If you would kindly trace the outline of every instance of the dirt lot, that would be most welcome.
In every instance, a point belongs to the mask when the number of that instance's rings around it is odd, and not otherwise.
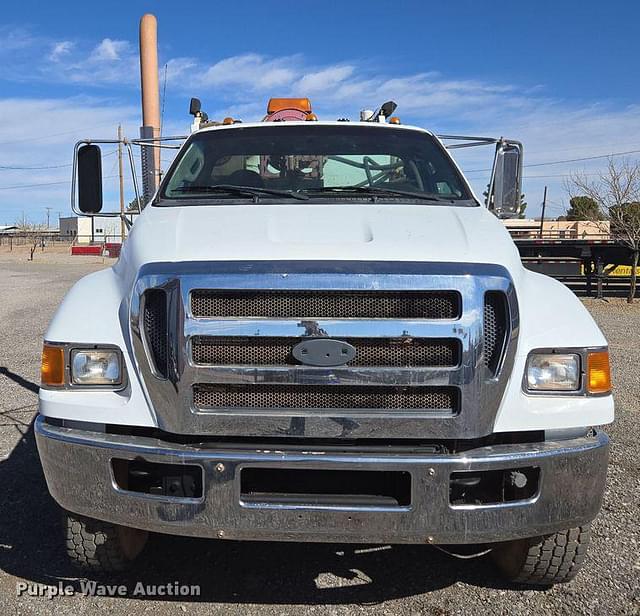
[[[134,574],[115,579],[133,591],[137,583],[201,585],[201,596],[189,599],[171,597],[123,598],[86,597],[79,593],[66,597],[16,597],[16,584],[20,581],[50,585],[69,584],[80,590],[80,580],[65,560],[58,528],[59,512],[46,489],[36,451],[31,424],[36,406],[40,344],[47,322],[64,293],[80,276],[105,266],[102,259],[58,257],[27,262],[24,256],[0,254],[0,484],[3,493],[0,503],[0,614],[80,614],[108,612],[115,616],[146,612],[166,614],[196,613],[271,614],[331,613],[422,614],[640,614],[640,475],[639,470],[640,448],[640,304],[630,308],[621,302],[585,302],[609,338],[617,393],[617,420],[610,429],[613,447],[605,506],[594,526],[594,537],[586,568],[573,583],[546,590],[533,590],[502,583],[487,558],[462,563],[431,548],[417,546],[372,548],[353,546],[219,542],[156,536]]]

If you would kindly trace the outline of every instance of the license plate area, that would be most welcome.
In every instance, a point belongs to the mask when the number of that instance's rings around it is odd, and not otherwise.
[[[411,504],[412,489],[411,474],[405,471],[375,471],[353,470],[256,467],[245,467],[240,470],[240,501],[243,506],[252,507],[292,507],[355,509],[407,509]]]

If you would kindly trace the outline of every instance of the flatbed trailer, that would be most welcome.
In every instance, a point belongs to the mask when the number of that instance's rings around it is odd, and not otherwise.
[[[528,238],[518,237],[517,229],[512,235],[521,256],[523,263],[528,269],[549,275],[564,283],[577,293],[593,297],[594,289],[597,298],[601,298],[605,295],[619,295],[628,293],[629,276],[610,276],[617,266],[631,264],[631,251],[614,239],[606,238],[560,238],[556,237]]]

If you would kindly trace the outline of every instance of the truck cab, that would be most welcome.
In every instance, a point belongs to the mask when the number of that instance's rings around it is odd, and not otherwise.
[[[222,539],[332,542],[432,544],[454,552],[490,552],[508,578],[537,585],[569,581],[579,570],[604,490],[609,439],[598,427],[614,420],[607,342],[579,300],[559,282],[524,269],[512,240],[497,216],[517,204],[522,161],[519,144],[498,138],[487,207],[474,193],[442,139],[425,129],[401,124],[387,105],[354,121],[318,121],[306,99],[272,101],[263,122],[208,122],[197,106],[193,133],[185,140],[157,190],[136,219],[115,266],[81,279],[64,299],[46,332],[36,437],[49,491],[64,510],[70,557],[81,566],[111,570],[129,566],[144,547],[149,532]],[[96,142],[77,147],[78,208],[92,216],[101,208]]]

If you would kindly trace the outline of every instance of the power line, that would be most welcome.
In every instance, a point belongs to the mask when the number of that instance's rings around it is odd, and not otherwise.
[[[10,166],[0,165],[0,170],[35,170],[56,169],[60,168],[71,167],[73,163],[67,163],[69,164],[55,165],[29,166]]]
[[[49,186],[66,184],[70,184],[72,182],[69,180],[63,180],[65,181],[48,182],[42,183],[26,184],[0,187],[0,190],[10,190],[27,188],[31,188],[43,186]],[[105,177],[102,179],[108,179],[113,178],[118,176],[116,175],[103,176]]]
[[[72,167],[72,163],[66,163],[68,164],[50,165],[45,165],[23,166],[12,166],[0,165],[0,170],[42,170],[64,168]],[[115,154],[117,150],[113,150],[102,154],[103,158]]]
[[[632,154],[640,153],[640,149],[618,152],[601,155],[553,161],[538,163],[532,163],[523,165],[524,168],[538,167],[552,165],[586,161],[607,158]],[[487,172],[491,171],[491,168],[486,169],[467,170],[466,173],[472,173]]]
[[[543,163],[535,163],[524,165],[522,166],[526,167],[537,167],[557,164],[586,161],[613,157],[614,156],[620,156],[632,154],[640,153],[640,149],[639,149],[622,152],[612,153],[604,155],[601,155],[556,161],[549,162]]]
[[[8,141],[0,142],[0,145],[10,145],[16,143],[20,143],[33,141],[46,140],[53,137],[63,136],[78,133],[85,130],[91,130],[95,128],[100,128],[106,126],[112,126],[111,122],[98,125],[93,125],[90,127],[71,130],[58,133],[47,133],[25,138],[9,140]]]

